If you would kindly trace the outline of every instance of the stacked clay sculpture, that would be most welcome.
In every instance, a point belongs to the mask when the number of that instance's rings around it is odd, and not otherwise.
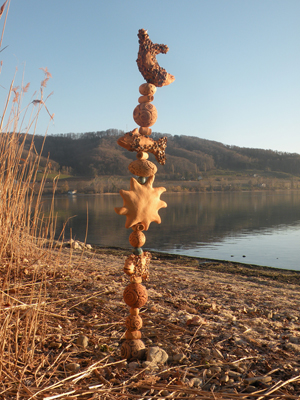
[[[124,266],[124,273],[130,278],[130,282],[125,289],[123,295],[124,302],[130,307],[130,314],[126,320],[125,340],[121,348],[121,357],[128,359],[141,359],[145,351],[145,345],[141,339],[142,335],[140,330],[143,325],[142,319],[139,315],[139,311],[147,302],[148,297],[146,287],[142,285],[142,280],[147,281],[149,277],[149,266],[152,254],[142,249],[146,241],[144,231],[147,231],[151,222],[162,223],[158,211],[162,208],[167,207],[166,203],[160,199],[161,194],[167,190],[163,187],[153,187],[157,166],[149,160],[149,153],[153,154],[158,163],[164,165],[166,160],[165,151],[167,140],[166,136],[155,141],[150,136],[152,132],[150,127],[154,125],[157,119],[157,108],[152,104],[157,88],[171,83],[176,79],[157,64],[156,57],[157,53],[164,53],[168,52],[168,47],[164,45],[153,44],[149,38],[146,30],[141,29],[138,34],[139,42],[139,50],[137,62],[140,71],[147,82],[140,85],[139,90],[141,95],[138,99],[138,104],[133,111],[133,119],[139,127],[134,129],[118,139],[117,144],[129,151],[135,151],[137,159],[129,164],[128,169],[138,179],[130,178],[130,191],[120,190],[120,194],[123,199],[123,206],[114,208],[118,214],[126,216],[125,227],[133,229],[129,237],[129,242],[133,248],[132,254],[127,257]]]

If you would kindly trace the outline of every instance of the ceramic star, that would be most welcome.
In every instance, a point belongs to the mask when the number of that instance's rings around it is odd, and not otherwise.
[[[126,220],[125,227],[129,228],[139,223],[143,224],[145,230],[147,231],[151,222],[161,223],[161,219],[158,213],[158,209],[167,207],[167,205],[164,201],[160,200],[160,195],[167,190],[163,187],[153,188],[153,184],[155,176],[152,174],[144,185],[140,184],[135,178],[131,178],[129,191],[120,190],[120,194],[123,199],[123,207],[116,207],[115,210],[119,215],[126,215]]]

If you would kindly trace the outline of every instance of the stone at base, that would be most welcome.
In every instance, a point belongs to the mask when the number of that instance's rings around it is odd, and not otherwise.
[[[142,340],[138,339],[139,340],[125,340],[122,345],[121,348],[121,357],[128,360],[135,359],[139,359],[139,360],[143,358],[145,354],[145,346]]]
[[[148,348],[147,355],[147,361],[148,361],[154,364],[162,364],[166,363],[168,359],[168,355],[166,352],[166,351],[159,347],[155,346],[153,347]]]

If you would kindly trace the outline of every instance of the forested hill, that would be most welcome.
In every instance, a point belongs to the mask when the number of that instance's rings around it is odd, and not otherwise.
[[[239,171],[251,170],[278,171],[300,176],[300,154],[250,148],[243,148],[225,145],[219,142],[189,136],[152,133],[151,138],[156,139],[162,136],[168,136],[166,153],[167,161],[165,166],[160,166],[151,153],[149,159],[157,164],[159,173],[165,175],[170,179],[196,179],[203,172],[208,172],[215,169]],[[91,132],[79,134],[64,134],[48,136],[45,141],[43,152],[43,157],[49,155],[57,169],[66,170],[77,176],[88,177],[107,175],[128,175],[128,163],[136,158],[136,153],[125,150],[117,144],[117,138],[125,133],[115,129],[110,129],[105,131]],[[36,135],[34,141],[37,152],[41,149],[44,137]],[[28,136],[28,144],[30,139]]]

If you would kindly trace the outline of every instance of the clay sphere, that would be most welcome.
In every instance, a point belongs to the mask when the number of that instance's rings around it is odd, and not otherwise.
[[[125,324],[128,331],[134,331],[139,330],[142,328],[143,324],[142,318],[138,315],[129,315],[126,319],[126,320]]]
[[[145,243],[146,242],[146,238],[143,232],[141,231],[134,231],[130,234],[129,239],[129,243],[130,243],[132,247],[139,248],[141,248]]]
[[[145,346],[142,340],[138,339],[136,340],[127,340],[122,344],[121,349],[121,357],[128,360],[129,359],[142,359],[145,353]]]
[[[143,127],[149,127],[155,124],[155,123],[157,119],[157,110],[155,106],[153,104],[149,103],[141,103],[134,109],[133,116],[134,121],[140,126]]]
[[[140,308],[145,305],[148,299],[148,296],[147,291],[145,287],[139,283],[130,283],[125,289],[123,294],[123,298],[125,302],[129,307],[136,308]]]
[[[139,90],[140,94],[145,95],[153,95],[155,94],[157,89],[156,86],[150,83],[145,83],[141,85],[140,84]]]
[[[131,173],[136,176],[143,177],[148,177],[152,175],[155,175],[157,171],[157,168],[155,164],[148,160],[135,160],[129,164],[128,168]]]

